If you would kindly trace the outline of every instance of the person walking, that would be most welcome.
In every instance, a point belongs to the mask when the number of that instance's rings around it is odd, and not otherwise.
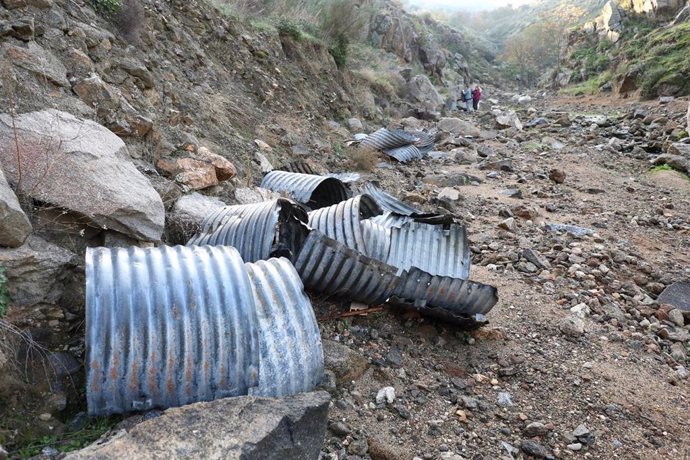
[[[471,98],[473,102],[473,107],[475,111],[477,111],[482,95],[482,91],[479,85],[476,85],[474,90],[471,93]],[[468,103],[468,108],[469,106],[469,101]]]
[[[465,85],[465,89],[462,93],[464,102],[465,102],[465,110],[469,113],[471,110],[472,95],[472,91],[469,85]]]

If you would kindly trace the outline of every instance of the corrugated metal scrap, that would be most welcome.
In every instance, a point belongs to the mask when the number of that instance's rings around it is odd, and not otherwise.
[[[402,130],[390,130],[382,128],[362,139],[360,145],[381,151],[403,163],[416,159],[421,159],[430,151],[434,148],[436,141],[436,137],[422,131],[418,131],[413,133]]]
[[[265,175],[261,183],[261,187],[277,192],[284,192],[288,194],[296,201],[313,209],[316,209],[336,204],[347,199],[347,188],[340,180],[330,177],[281,171],[271,171]]]
[[[223,245],[236,247],[245,261],[253,262],[279,256],[283,256],[293,260],[300,249],[306,234],[303,223],[308,221],[307,213],[302,207],[287,199],[274,200],[246,205],[228,206],[219,209],[211,214],[203,221],[200,232],[189,240],[188,245]]]
[[[226,246],[179,246],[152,248],[102,248],[86,250],[86,275],[87,399],[89,414],[105,415],[157,408],[176,407],[194,402],[247,394],[278,396],[311,390],[322,377],[323,359],[318,328],[312,309],[296,271],[287,259],[273,259],[253,265],[244,263],[236,249]]]

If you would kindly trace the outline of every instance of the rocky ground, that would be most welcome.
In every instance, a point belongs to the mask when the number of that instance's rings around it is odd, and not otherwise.
[[[481,128],[480,138],[470,139],[451,134],[444,149],[449,155],[405,165],[380,164],[371,176],[412,203],[449,208],[466,219],[473,255],[472,279],[498,286],[500,302],[489,315],[490,325],[469,333],[392,310],[360,317],[336,318],[342,308],[323,301],[321,310],[328,366],[336,375],[324,459],[372,459],[541,458],[685,458],[687,454],[688,371],[686,365],[688,341],[687,314],[653,300],[667,285],[690,276],[690,180],[676,171],[650,171],[650,161],[664,149],[663,140],[684,128],[685,102],[673,102],[669,105],[552,99],[531,102],[538,109],[518,112],[524,124],[543,118],[539,127],[496,132],[490,115],[459,116]],[[570,224],[580,227],[581,235],[549,230],[549,224]]]

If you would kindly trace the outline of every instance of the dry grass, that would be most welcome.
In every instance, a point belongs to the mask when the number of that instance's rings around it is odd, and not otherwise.
[[[354,146],[346,149],[346,157],[354,170],[362,172],[372,172],[379,161],[378,153],[374,150],[359,146]]]

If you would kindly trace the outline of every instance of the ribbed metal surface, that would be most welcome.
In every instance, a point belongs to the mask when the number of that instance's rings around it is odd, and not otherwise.
[[[327,174],[327,177],[332,177],[337,179],[346,184],[357,182],[361,179],[361,174],[353,172],[348,172],[346,173],[331,173]]]
[[[424,155],[415,145],[412,144],[404,146],[390,149],[385,149],[384,153],[394,158],[401,163],[405,163],[412,160],[419,159],[423,158]]]
[[[87,402],[90,415],[104,415],[156,408],[176,407],[194,402],[245,394],[258,383],[260,350],[255,302],[250,280],[240,255],[234,248],[217,246],[191,247],[178,246],[153,248],[108,248],[88,249],[86,256],[86,335],[88,372],[87,381]]]
[[[304,291],[302,282],[292,264],[285,258],[274,258],[269,260],[245,264],[253,286],[259,330],[260,349],[259,386],[250,390],[249,394],[260,396],[277,397],[310,391],[321,381],[323,374],[323,354],[319,328],[310,302]]]
[[[272,171],[265,175],[261,183],[261,187],[277,192],[283,192],[287,193],[298,202],[307,205],[313,209],[317,209],[335,204],[347,199],[347,190],[344,184],[336,178],[282,171]]]
[[[412,133],[419,139],[414,145],[418,148],[422,155],[426,155],[426,153],[430,152],[435,146],[436,140],[436,136],[430,134],[422,131],[416,131]]]
[[[409,145],[415,143],[419,139],[414,135],[402,130],[398,130],[392,131],[385,128],[382,128],[369,135],[361,141],[361,145],[372,148],[377,150],[392,149]]]
[[[273,255],[283,255],[292,258],[298,251],[305,234],[300,228],[300,222],[307,222],[307,214],[300,206],[286,199],[278,199],[249,205],[227,206],[219,209],[208,216],[204,221],[200,232],[189,240],[188,245],[223,245],[236,247],[244,260],[250,262],[267,259]]]
[[[284,171],[313,175],[316,174],[311,165],[306,162],[302,160],[296,160],[285,164],[277,169]]]
[[[305,241],[303,248],[296,261],[295,266],[306,287],[316,292],[336,296],[344,297],[367,304],[379,304],[385,302],[394,291],[400,280],[397,275],[397,269],[386,264],[368,257],[359,252],[348,247],[316,230],[312,230]]]
[[[466,280],[442,276],[435,276],[414,267],[401,276],[401,281],[395,292],[395,297],[419,307],[432,307],[446,309],[453,315],[469,317],[479,314],[483,315],[489,312],[498,301],[497,289],[492,286]]]
[[[391,245],[386,263],[405,270],[415,267],[435,275],[446,276],[462,279],[469,278],[470,260],[470,254],[465,227],[460,225],[452,225],[445,229],[441,226],[429,225],[416,222],[409,222],[400,227],[391,227]]]
[[[407,223],[415,221],[413,217],[397,214],[389,211],[377,216],[375,216],[367,220],[373,223],[377,224],[386,228],[400,227]]]
[[[386,241],[385,235],[376,235],[374,240],[365,240],[361,221],[380,214],[381,210],[374,200],[369,195],[359,195],[336,205],[309,212],[309,226],[320,231],[330,238],[340,242],[351,248],[356,250],[367,256],[385,260],[383,256],[388,254],[388,243],[385,247],[377,246]],[[371,232],[376,231],[377,227],[369,226],[369,237],[373,237]],[[379,226],[379,230],[385,232],[384,228]]]
[[[371,196],[384,211],[391,211],[402,215],[406,215],[410,216],[423,214],[421,211],[405,203],[377,187],[373,183],[367,182],[362,187],[362,192]]]

